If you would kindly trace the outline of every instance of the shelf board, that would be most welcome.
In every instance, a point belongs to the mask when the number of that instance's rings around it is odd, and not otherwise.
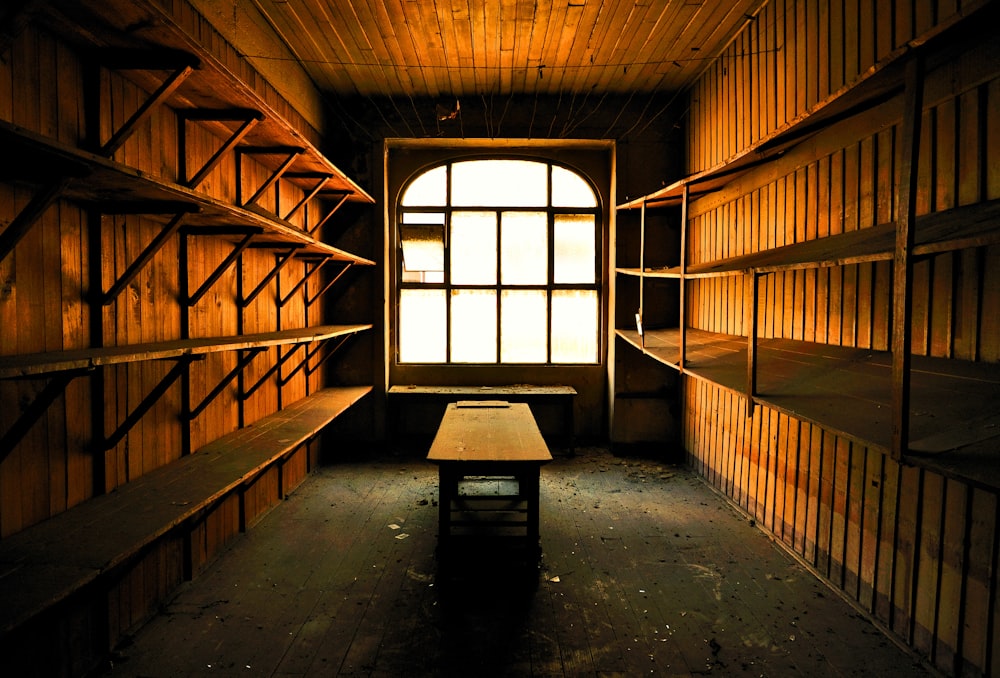
[[[116,209],[128,208],[140,214],[145,204],[156,210],[164,204],[187,208],[183,224],[189,228],[214,228],[220,224],[259,228],[264,231],[254,239],[256,243],[289,244],[303,245],[300,253],[309,252],[329,256],[337,260],[366,265],[375,265],[372,261],[322,243],[290,223],[259,209],[241,207],[212,198],[199,192],[159,178],[106,158],[62,143],[5,121],[0,121],[0,149],[5,157],[31,158],[32,167],[61,168],[73,178],[61,194],[63,198],[98,207],[113,203]],[[37,171],[25,175],[30,183],[45,185]],[[151,218],[166,221],[172,214],[152,214]]]
[[[836,90],[808,110],[782,125],[723,162],[679,180],[656,191],[617,205],[617,210],[679,206],[686,187],[691,200],[715,192],[755,167],[775,160],[806,138],[835,123],[870,109],[903,91],[906,62],[916,50],[925,50],[925,45],[949,41],[961,43],[963,30],[977,30],[995,23],[989,3],[983,2],[972,6],[967,12],[959,12],[916,40],[896,48],[849,83]],[[937,63],[927,63],[929,71]]]
[[[48,3],[44,17],[51,29],[83,48],[139,49],[153,51],[180,51],[197,57],[200,66],[177,89],[165,103],[176,110],[252,109],[263,113],[263,119],[242,139],[245,146],[292,146],[304,149],[291,171],[298,173],[321,173],[331,175],[324,189],[349,193],[348,201],[374,204],[374,199],[329,160],[299,131],[285,120],[264,98],[247,85],[200,42],[190,36],[166,13],[149,0],[76,0]],[[146,91],[155,91],[161,84],[161,74],[137,68],[122,70],[123,74]],[[214,123],[223,139],[231,131],[222,123]],[[213,123],[204,123],[211,129]]]
[[[372,391],[372,386],[346,386],[321,389],[246,427],[238,429],[161,468],[153,470],[110,493],[100,495],[3,540],[0,544],[0,596],[5,604],[0,609],[0,633],[6,633],[106,575],[180,525],[189,521],[254,479],[320,432],[323,428]]]
[[[756,401],[886,454],[891,447],[891,356],[888,352],[786,339],[759,339],[758,344],[757,388]],[[963,469],[962,458],[982,457],[986,448],[993,449],[995,466],[995,440],[1000,434],[1000,365],[914,355],[912,359],[911,384],[910,449],[906,458],[924,463]],[[746,396],[747,337],[712,333],[688,328],[683,372]],[[617,330],[617,335],[662,363],[677,368],[679,330],[646,330],[644,346],[634,330]],[[992,473],[1000,482],[1000,469]]]
[[[660,268],[646,268],[644,271],[638,268],[617,268],[616,272],[620,274],[637,277],[668,278],[681,278],[681,270],[679,266],[674,267]]]
[[[37,377],[60,372],[92,369],[98,367],[149,360],[168,359],[214,353],[320,341],[335,337],[348,335],[371,329],[371,324],[353,325],[328,325],[228,337],[196,338],[99,348],[94,348],[16,355],[0,356],[0,378]]]
[[[687,277],[706,277],[741,274],[750,270],[763,273],[808,268],[817,268],[893,259],[895,243],[895,222],[890,222],[868,228],[816,239],[731,258],[689,266],[686,273]],[[916,220],[915,239],[912,255],[918,257],[967,248],[1000,243],[1000,230],[996,227],[1000,219],[1000,200],[993,200],[919,216]]]

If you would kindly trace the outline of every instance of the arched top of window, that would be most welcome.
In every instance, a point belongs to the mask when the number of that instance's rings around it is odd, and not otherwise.
[[[597,208],[597,198],[592,186],[584,177],[572,170],[546,162],[520,159],[479,159],[458,161],[432,168],[416,176],[404,190],[400,204],[405,207],[442,207],[449,206],[462,207],[484,206],[497,207],[546,207]]]

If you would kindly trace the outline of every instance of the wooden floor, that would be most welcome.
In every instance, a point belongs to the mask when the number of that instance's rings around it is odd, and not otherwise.
[[[903,652],[687,470],[646,460],[616,458],[597,448],[585,448],[574,457],[558,457],[542,469],[541,506],[542,561],[539,568],[520,568],[512,550],[484,546],[441,566],[436,555],[437,469],[422,459],[407,456],[320,469],[175,598],[117,652],[110,676],[685,676],[694,675],[793,676],[930,675],[908,654]]]

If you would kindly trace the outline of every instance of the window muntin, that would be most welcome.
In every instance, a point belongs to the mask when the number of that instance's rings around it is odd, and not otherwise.
[[[400,363],[503,364],[595,364],[599,361],[600,295],[600,214],[596,193],[585,178],[573,171],[548,162],[511,159],[490,159],[450,162],[421,173],[402,191],[397,224],[399,264],[397,270],[397,353]]]

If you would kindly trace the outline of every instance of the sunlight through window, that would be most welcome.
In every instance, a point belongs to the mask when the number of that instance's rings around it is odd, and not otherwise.
[[[600,214],[596,193],[586,179],[572,170],[545,162],[511,159],[462,160],[438,166],[414,177],[402,194],[397,230],[398,260],[398,357],[404,363],[501,364],[594,364],[600,360]]]

